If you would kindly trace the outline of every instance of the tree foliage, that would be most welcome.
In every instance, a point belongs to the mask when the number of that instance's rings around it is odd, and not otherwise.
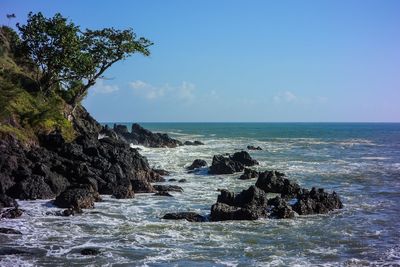
[[[55,14],[52,18],[45,18],[41,12],[35,14],[29,13],[26,25],[21,25],[17,24],[21,37],[21,44],[20,49],[26,53],[33,61],[37,66],[37,81],[41,90],[45,92],[54,91],[66,91],[62,95],[68,96],[66,100],[75,105],[80,102],[90,87],[94,85],[97,79],[103,77],[104,72],[115,63],[137,53],[147,56],[150,54],[149,47],[153,43],[143,37],[137,38],[132,29],[120,30],[112,28],[106,28],[99,30],[93,30],[87,29],[83,31],[77,26],[59,13]]]

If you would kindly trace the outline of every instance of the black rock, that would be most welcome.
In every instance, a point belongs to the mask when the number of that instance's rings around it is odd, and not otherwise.
[[[295,213],[292,209],[292,208],[285,200],[278,196],[275,196],[277,197],[268,200],[268,205],[272,207],[271,208],[269,217],[272,218],[280,219],[289,218],[293,218],[295,217]]]
[[[255,185],[263,190],[267,193],[280,193],[284,198],[296,197],[301,190],[300,186],[296,183],[286,178],[284,178],[282,173],[274,171],[266,171],[260,173]]]
[[[204,222],[207,220],[206,217],[200,215],[194,212],[179,212],[177,213],[168,213],[163,216],[162,219],[173,220],[180,220],[184,219],[190,222]]]
[[[23,213],[23,211],[17,208],[11,208],[13,209],[0,210],[0,220],[1,218],[6,219],[12,219],[20,217]]]
[[[205,144],[199,141],[193,141],[195,142],[190,141],[186,141],[185,140],[184,145],[190,146],[194,146],[203,145]]]
[[[259,218],[259,215],[257,210],[253,210],[251,209],[238,207],[234,206],[230,206],[226,204],[222,203],[217,203],[211,206],[211,221],[216,221],[237,220],[255,220]]]
[[[239,179],[244,180],[252,179],[253,178],[257,178],[259,174],[258,171],[247,168],[245,168],[244,171],[243,175],[240,176]]]
[[[336,192],[330,193],[325,192],[324,189],[321,188],[317,190],[314,186],[311,191],[305,190],[299,195],[296,203],[292,206],[294,211],[301,215],[316,214],[327,213],[330,211],[337,209],[342,209],[343,205],[339,197]]]
[[[132,186],[129,184],[128,186],[124,186],[120,185],[115,188],[113,194],[114,197],[118,199],[123,199],[132,198],[134,197],[134,193],[132,189]]]
[[[18,205],[16,201],[14,200],[16,199],[11,198],[4,194],[1,194],[0,192],[0,210],[1,208],[10,207],[16,207],[17,209]]]
[[[248,148],[246,149],[251,150],[261,150],[263,149],[259,146],[255,147],[255,146],[250,145],[246,147]]]
[[[22,233],[20,231],[9,228],[0,228],[0,233],[3,234],[14,234],[21,235]]]
[[[182,183],[184,183],[188,181],[185,179],[181,179],[177,182]]]
[[[176,182],[178,180],[176,179],[172,178],[167,181],[171,182]]]
[[[257,160],[252,159],[248,152],[244,151],[234,153],[230,158],[234,161],[237,162],[239,162],[245,166],[252,166],[260,164],[256,161]]]
[[[154,172],[162,176],[169,176],[170,174],[170,172],[162,169],[153,169]]]
[[[85,248],[80,251],[81,255],[97,255],[101,253],[99,249],[97,248]]]
[[[160,191],[156,193],[155,192],[154,196],[163,196],[172,197],[174,196],[169,193],[170,192],[164,191]]]
[[[158,191],[166,191],[179,192],[183,192],[183,188],[179,186],[173,185],[153,185],[154,189]]]
[[[199,159],[195,159],[191,165],[187,167],[188,170],[192,170],[206,166],[207,166],[207,162],[205,160]]]
[[[242,163],[235,161],[228,157],[225,157],[221,155],[215,155],[212,160],[212,164],[209,169],[209,173],[212,174],[233,174],[233,173],[242,171],[244,169],[244,165]]]
[[[98,193],[93,190],[90,186],[84,186],[80,187],[72,187],[67,189],[58,196],[57,197],[54,202],[55,205],[61,208],[70,208],[76,210],[83,209],[94,208],[94,202],[99,201],[99,197]]]

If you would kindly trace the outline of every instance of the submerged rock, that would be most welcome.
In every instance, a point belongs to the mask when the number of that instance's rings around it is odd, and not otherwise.
[[[171,220],[180,220],[184,219],[190,222],[204,222],[207,220],[205,216],[200,215],[194,212],[179,212],[177,213],[168,213],[163,216],[162,219]]]
[[[207,162],[205,160],[199,159],[195,159],[191,165],[187,167],[187,170],[192,170],[207,166]]]
[[[255,146],[250,145],[246,147],[248,148],[246,149],[251,150],[261,150],[263,149],[259,146],[255,147]]]
[[[20,231],[9,228],[0,228],[0,233],[3,234],[11,234],[18,235],[22,235],[22,233]]]
[[[203,145],[205,144],[199,141],[186,141],[185,140],[184,145],[191,146],[196,146]]]
[[[16,208],[11,208],[13,209],[0,210],[0,219],[12,219],[20,217],[23,213],[24,212],[20,209]]]
[[[163,196],[172,197],[174,196],[169,193],[170,192],[164,191],[160,191],[156,193],[155,192],[154,196]]]
[[[97,255],[101,253],[99,249],[97,248],[85,248],[80,251],[81,255],[87,255],[85,256],[92,255]]]
[[[153,185],[154,189],[158,191],[168,191],[179,192],[183,192],[183,188],[179,186],[173,185]]]

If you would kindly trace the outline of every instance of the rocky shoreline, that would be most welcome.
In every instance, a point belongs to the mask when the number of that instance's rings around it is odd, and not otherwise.
[[[125,125],[116,125],[111,129],[96,122],[85,109],[81,107],[75,128],[81,134],[72,142],[66,142],[60,133],[56,132],[40,136],[38,146],[26,147],[10,136],[0,142],[0,219],[16,218],[23,213],[15,200],[54,199],[52,203],[63,210],[55,215],[70,216],[95,207],[95,202],[101,201],[101,194],[110,195],[118,199],[133,198],[136,193],[152,193],[158,196],[173,197],[169,192],[183,192],[182,186],[153,184],[164,181],[169,172],[165,170],[151,168],[146,158],[139,154],[138,149],[132,148],[130,144],[152,147],[175,147],[185,145],[203,145],[198,141],[189,141],[183,142],[170,138],[167,134],[153,133],[134,123],[130,132]],[[255,184],[239,193],[221,190],[216,203],[211,206],[209,215],[205,216],[191,212],[175,213],[166,213],[163,219],[184,219],[194,222],[237,220],[256,220],[260,218],[292,218],[298,215],[326,213],[344,207],[336,192],[328,193],[321,189],[313,188],[309,190],[286,178],[285,174],[277,171],[269,171],[259,172],[249,168],[258,164],[245,150],[233,154],[217,155],[213,157],[211,166],[207,167],[207,161],[198,158],[187,168],[188,172],[196,172],[202,169],[207,169],[209,174],[220,175],[243,172],[239,180],[257,179]],[[272,199],[267,194],[276,194]],[[248,150],[255,150],[250,145]]]

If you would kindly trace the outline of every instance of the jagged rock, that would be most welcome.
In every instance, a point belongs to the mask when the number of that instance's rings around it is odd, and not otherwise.
[[[0,228],[0,233],[3,234],[12,234],[21,235],[22,233],[20,231],[9,228]]]
[[[209,169],[209,173],[212,174],[233,174],[233,173],[242,171],[244,169],[244,165],[238,162],[234,161],[228,157],[225,157],[221,155],[215,155],[212,160],[212,164]]]
[[[263,149],[259,146],[255,147],[255,146],[250,145],[246,147],[248,148],[246,149],[251,150],[261,150]]]
[[[176,147],[182,145],[180,141],[170,138],[167,134],[155,133],[143,128],[138,124],[136,123],[132,125],[131,133],[130,133],[125,125],[114,125],[114,131],[125,140],[130,143],[137,145],[137,144],[150,147]]]
[[[325,192],[323,188],[317,189],[314,186],[311,191],[305,190],[298,196],[298,200],[293,206],[293,210],[297,212],[297,213],[301,215],[316,214],[327,213],[335,209],[340,209],[344,207],[339,197],[336,192],[330,193]]]
[[[234,153],[230,158],[234,161],[237,162],[239,162],[245,166],[252,166],[260,164],[256,161],[257,160],[252,159],[248,152],[244,151]]]
[[[200,215],[194,212],[179,212],[177,213],[168,213],[163,216],[162,219],[173,220],[180,220],[184,219],[190,222],[204,222],[206,221],[206,217]]]
[[[125,186],[124,186],[121,185],[116,187],[113,193],[113,196],[118,199],[123,199],[132,198],[134,197],[134,193],[131,185]]]
[[[72,187],[67,189],[58,196],[57,197],[54,202],[55,205],[61,208],[71,208],[75,210],[84,209],[94,208],[94,202],[100,200],[98,193],[92,190],[90,186],[83,186],[81,187]]]
[[[203,145],[205,144],[199,141],[186,141],[185,140],[184,145],[190,146],[194,146]]]
[[[97,248],[85,248],[80,251],[81,255],[97,255],[101,253],[99,249]]]
[[[163,196],[172,197],[174,196],[169,193],[170,192],[164,191],[160,191],[156,193],[155,192],[154,196]]]
[[[0,209],[7,207],[13,207],[17,208],[18,206],[18,204],[15,199],[11,198],[4,194],[1,194],[0,192]]]
[[[107,137],[115,140],[119,140],[120,138],[118,134],[112,129],[109,128],[108,125],[105,125],[101,130],[99,133],[99,134],[98,138],[105,137]]]
[[[191,165],[187,167],[188,170],[192,170],[206,166],[207,166],[207,162],[205,160],[199,159],[195,159]]]
[[[183,192],[183,188],[179,186],[173,185],[153,185],[154,189],[158,191],[166,191],[179,192]]]
[[[20,217],[23,213],[23,211],[17,208],[11,208],[13,209],[0,210],[0,219],[12,219]]]
[[[293,218],[295,217],[295,213],[292,209],[292,208],[285,200],[278,196],[275,196],[277,197],[268,200],[268,206],[272,206],[271,211],[269,217],[272,218],[280,219],[289,218]]]
[[[52,199],[55,195],[48,184],[45,181],[43,176],[36,175],[32,175],[32,176],[20,181],[15,185],[7,191],[10,196],[17,199]]]
[[[283,177],[285,175],[279,172],[273,171],[266,171],[260,173],[257,181],[255,185],[263,190],[267,193],[280,193],[284,197],[288,198],[289,197],[296,197],[301,190],[300,186],[296,183],[288,179]]]
[[[238,220],[255,220],[262,217],[266,217],[266,212],[267,200],[265,192],[258,188],[254,186],[250,186],[247,190],[244,190],[240,193],[235,196],[235,194],[226,190],[221,190],[221,192],[217,199],[217,203],[211,207],[211,221]]]
[[[235,153],[231,156],[216,155],[213,158],[212,165],[210,166],[209,173],[212,174],[234,174],[232,173],[243,171],[245,166],[253,166],[259,163],[256,160],[252,159],[250,155],[245,151]]]
[[[259,174],[258,171],[247,168],[245,168],[244,171],[243,175],[240,176],[239,179],[244,180],[252,179],[253,178],[257,178]]]
[[[154,172],[162,176],[169,176],[170,174],[170,172],[163,169],[153,169]]]

